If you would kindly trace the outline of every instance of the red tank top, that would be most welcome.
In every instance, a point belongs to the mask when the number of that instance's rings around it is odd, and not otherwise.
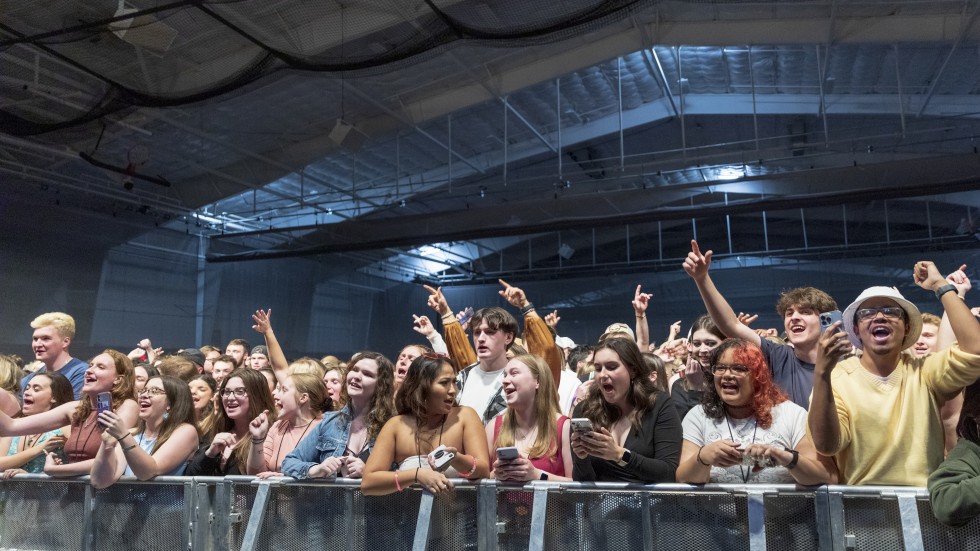
[[[555,453],[549,456],[534,458],[530,458],[530,462],[538,469],[557,476],[570,476],[565,474],[562,453],[562,441],[563,427],[568,418],[563,415],[558,418],[556,436],[554,443]],[[503,419],[503,415],[495,417],[494,424],[494,442],[498,438]]]
[[[102,443],[101,437],[102,427],[96,420],[97,415],[97,411],[94,411],[79,425],[72,423],[71,428],[71,433],[64,446],[64,450],[70,464],[94,458],[96,455],[99,447]]]

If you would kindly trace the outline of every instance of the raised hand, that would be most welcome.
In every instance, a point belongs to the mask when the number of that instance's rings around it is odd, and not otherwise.
[[[441,316],[450,315],[452,312],[442,292],[441,287],[435,288],[428,285],[424,285],[424,288],[429,292],[429,296],[427,300],[427,305],[435,311]]]
[[[697,281],[703,280],[708,274],[709,269],[713,252],[709,250],[706,253],[702,254],[696,240],[691,240],[692,248],[683,264],[683,268],[688,275]]]
[[[841,330],[842,321],[838,321],[827,328],[818,341],[817,352],[817,357],[815,363],[815,374],[828,374],[835,368],[840,359],[848,353],[851,348],[851,344],[845,332]]]
[[[528,301],[525,294],[522,289],[512,286],[503,280],[498,278],[499,283],[505,288],[497,292],[510,304],[518,308],[522,308],[528,304]]]
[[[254,323],[252,327],[255,331],[263,335],[272,330],[271,323],[271,309],[263,311],[264,310],[259,309],[252,316]]]
[[[966,264],[963,264],[959,269],[953,272],[946,277],[947,282],[954,285],[960,298],[964,298],[967,293],[972,287],[972,283],[969,277],[965,274]]]
[[[913,272],[913,279],[916,284],[922,288],[929,291],[934,291],[946,283],[946,279],[943,277],[934,263],[930,261],[919,261],[914,265]]]
[[[554,311],[546,315],[544,319],[547,325],[553,329],[557,326],[561,318],[558,315],[557,310]]]
[[[435,333],[435,329],[431,322],[427,316],[419,316],[413,314],[413,330],[423,335],[428,339]]]
[[[634,298],[632,302],[636,316],[642,316],[646,313],[652,294],[641,292],[641,285],[637,285]]]
[[[754,315],[746,314],[748,313],[739,312],[737,318],[739,322],[746,326],[750,326],[750,325],[759,318],[758,314]]]
[[[265,410],[255,417],[249,424],[249,431],[253,439],[257,440],[265,438],[270,427],[268,416],[269,411]]]

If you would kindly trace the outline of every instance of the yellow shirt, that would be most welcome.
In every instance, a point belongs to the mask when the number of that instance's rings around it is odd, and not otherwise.
[[[840,427],[840,441],[835,456],[844,485],[902,485],[925,486],[929,475],[943,460],[945,440],[939,412],[941,404],[980,377],[980,356],[965,353],[955,346],[919,359],[903,353],[895,370],[885,379],[875,376],[861,366],[859,358],[851,357],[839,363],[831,374],[831,381]]]

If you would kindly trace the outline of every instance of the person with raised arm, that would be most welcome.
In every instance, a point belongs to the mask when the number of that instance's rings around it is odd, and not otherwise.
[[[171,476],[182,475],[190,459],[197,452],[199,435],[195,422],[194,408],[188,385],[182,380],[167,376],[156,376],[149,379],[139,394],[139,422],[133,430],[127,427],[121,417],[112,411],[102,412],[97,419],[106,427],[101,436],[102,444],[97,453],[91,474],[91,485],[98,489],[108,487],[125,475],[134,476],[140,480],[148,480],[160,475]]]
[[[917,307],[892,287],[873,287],[866,289],[844,311],[841,322],[834,323],[820,338],[814,377],[813,396],[808,418],[808,431],[818,452],[836,459],[843,483],[851,485],[925,485],[928,475],[943,461],[944,437],[938,406],[980,377],[980,325],[932,261],[918,261],[913,268],[913,282],[921,288],[934,294],[942,304],[958,343],[940,352],[919,359],[903,352],[917,340],[921,329],[921,315]],[[864,351],[859,357],[841,358],[851,345]]]
[[[695,282],[709,315],[726,337],[744,339],[761,347],[771,371],[774,382],[789,395],[791,400],[802,407],[808,410],[821,331],[819,314],[837,309],[837,304],[826,292],[812,287],[795,288],[782,293],[776,305],[777,312],[783,320],[789,344],[779,344],[762,338],[748,326],[740,322],[732,308],[714,284],[709,274],[709,269],[713,252],[709,250],[702,254],[698,242],[691,240],[692,249],[683,263],[683,269]]]
[[[447,302],[440,288],[425,287],[430,294],[428,304],[442,316],[445,338],[452,358],[457,362],[466,361],[471,362],[457,373],[457,386],[459,390],[459,404],[471,407],[480,414],[485,424],[507,407],[502,390],[502,371],[508,360],[507,351],[513,343],[518,329],[516,320],[508,311],[495,307],[479,309],[470,320],[473,342],[472,347]],[[546,360],[554,380],[559,380],[563,362],[561,353],[555,344],[554,337],[546,322],[538,314],[521,289],[499,280],[504,289],[499,292],[510,304],[521,309],[525,323],[524,340],[529,352]]]
[[[43,413],[13,419],[0,411],[0,435],[33,435],[71,425],[71,434],[63,447],[68,461],[63,461],[51,452],[46,456],[44,472],[50,476],[77,476],[89,474],[102,441],[100,435],[105,427],[97,419],[97,402],[99,393],[107,392],[111,394],[110,407],[130,426],[136,422],[138,407],[134,398],[134,374],[132,360],[122,353],[115,350],[105,350],[94,358],[84,374],[84,382],[81,389],[82,399],[62,404]]]
[[[299,479],[343,477],[350,478],[360,478],[380,432],[385,424],[394,414],[394,365],[383,354],[368,351],[355,354],[348,363],[349,367],[341,398],[343,408],[323,414],[323,418],[308,437],[304,438],[282,461],[282,472],[286,475]]]
[[[274,371],[277,382],[281,384],[286,380],[289,364],[285,356],[274,332],[272,328],[271,317],[271,309],[265,310],[260,309],[255,312],[252,317],[254,323],[252,327],[255,331],[263,335],[266,344],[266,348],[270,365]]]
[[[635,332],[636,341],[637,345],[641,351],[647,351],[650,344],[648,321],[646,315],[652,294],[641,292],[641,285],[637,285],[632,303],[634,309],[636,321]]]

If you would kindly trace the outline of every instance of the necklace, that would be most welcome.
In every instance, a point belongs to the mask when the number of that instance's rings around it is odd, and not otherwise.
[[[739,469],[743,482],[746,484],[752,472],[752,467],[745,468],[742,464],[739,464]],[[732,441],[736,442],[727,411],[725,416],[730,435]],[[755,443],[756,433],[758,426],[757,419],[753,418],[754,425],[752,433],[752,440],[750,445]]]
[[[275,458],[276,464],[271,466],[275,470],[279,469],[281,461],[281,449],[286,437],[294,428],[298,428],[298,426],[292,426],[284,433],[282,438],[279,442],[276,452]],[[313,418],[307,423],[301,435],[294,443],[294,449],[303,438],[309,429],[315,419]]]

